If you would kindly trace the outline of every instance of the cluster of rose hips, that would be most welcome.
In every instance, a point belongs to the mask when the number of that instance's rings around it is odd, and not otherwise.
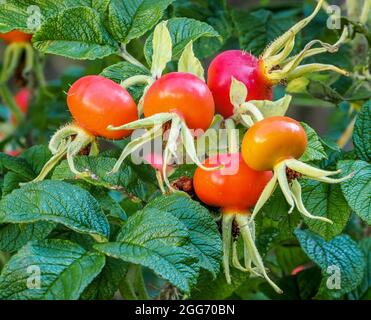
[[[237,268],[265,278],[277,292],[282,292],[268,276],[261,257],[255,245],[254,217],[279,185],[292,211],[295,206],[304,216],[329,222],[326,218],[313,216],[305,208],[301,198],[301,188],[298,178],[302,176],[330,183],[337,183],[344,179],[333,179],[328,176],[340,173],[321,170],[298,161],[307,148],[307,136],[299,122],[283,115],[266,116],[259,106],[259,101],[272,100],[274,86],[284,80],[291,80],[312,72],[331,70],[343,74],[347,72],[331,65],[316,64],[300,65],[303,59],[322,52],[333,51],[335,47],[315,40],[309,43],[299,54],[291,56],[295,35],[312,20],[319,10],[322,0],[311,15],[294,26],[269,46],[259,58],[239,50],[226,51],[218,55],[210,64],[207,83],[195,74],[184,72],[174,72],[161,76],[154,76],[142,97],[139,108],[125,87],[101,76],[86,76],[76,81],[67,92],[67,104],[74,122],[57,131],[50,141],[49,147],[53,155],[35,181],[43,180],[58,161],[66,155],[71,170],[79,178],[88,178],[91,172],[77,170],[73,159],[82,149],[90,148],[90,155],[98,155],[97,137],[118,140],[130,136],[133,129],[144,128],[146,133],[128,143],[112,172],[117,172],[126,157],[150,141],[163,134],[165,125],[170,128],[166,144],[163,149],[161,175],[170,191],[174,191],[167,178],[169,160],[176,155],[178,144],[183,144],[188,155],[198,167],[193,178],[194,189],[198,198],[207,205],[221,208],[223,219],[222,226],[224,250],[223,264],[227,281],[231,281],[229,269],[230,263]],[[235,144],[228,152],[212,156],[202,163],[197,156],[194,143],[197,138],[192,135],[190,129],[207,131],[212,124],[215,114],[222,115],[226,128],[234,129],[234,125],[239,122],[248,127],[241,146]],[[234,224],[238,226],[244,245],[244,264],[240,263],[236,242],[232,240],[232,229]],[[234,174],[223,174],[228,166]],[[319,42],[321,48],[311,48]],[[233,157],[238,161],[231,161]],[[166,192],[162,184],[161,189]]]

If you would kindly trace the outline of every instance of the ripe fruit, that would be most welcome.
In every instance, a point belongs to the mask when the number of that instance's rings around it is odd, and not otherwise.
[[[245,134],[242,144],[242,155],[246,163],[252,168],[259,171],[268,170],[272,170],[276,164],[283,160],[293,158],[297,159],[301,157],[305,151],[307,146],[307,136],[302,126],[295,120],[288,117],[278,116],[274,117],[270,117],[254,124]]]
[[[237,154],[233,155],[227,154],[221,154],[207,159],[204,164],[207,167],[214,167],[223,163],[226,167],[223,169],[212,171],[206,171],[198,167],[194,176],[194,185],[196,193],[201,201],[211,206],[220,207],[227,209],[247,210],[253,207],[259,198],[262,191],[272,176],[272,171],[259,172],[252,169],[242,161],[241,155]],[[227,170],[231,172],[236,174],[228,174]]]
[[[249,53],[238,50],[231,50],[220,53],[211,63],[208,70],[208,85],[213,95],[215,102],[216,112],[220,114],[225,118],[230,118],[233,114],[233,107],[230,101],[230,88],[233,77],[242,82],[247,86],[248,94],[246,101],[253,100],[272,100],[273,94],[272,88],[273,84],[266,75],[261,61]]]
[[[134,121],[138,119],[138,113],[136,105],[129,93],[123,88],[111,80],[103,77],[94,75],[81,78],[74,83],[68,91],[67,102],[69,109],[73,117],[79,125],[87,130],[96,136],[100,136],[109,139],[121,139],[130,135],[131,131],[122,130],[118,131],[113,131],[107,130],[107,125],[112,125],[116,126],[125,124]]]
[[[14,99],[15,101],[22,113],[26,115],[28,110],[29,105],[31,98],[31,90],[28,88],[22,88],[14,97]],[[16,120],[14,116],[12,114],[11,117],[11,122],[14,124],[16,124]]]
[[[30,42],[32,35],[30,34],[28,34],[18,30],[14,30],[6,33],[0,33],[0,39],[2,39],[8,44],[13,43],[17,43]]]
[[[221,154],[207,159],[204,164],[206,168],[223,165],[224,168],[212,171],[206,171],[202,168],[197,168],[193,180],[195,192],[199,199],[208,205],[220,207],[223,215],[222,222],[223,244],[223,262],[224,270],[227,282],[231,283],[229,267],[230,263],[230,250],[233,245],[232,260],[233,266],[242,271],[255,273],[253,274],[264,277],[269,283],[278,293],[283,293],[267,275],[262,259],[255,245],[255,236],[254,221],[250,219],[250,209],[256,204],[265,186],[272,177],[272,171],[260,172],[256,171],[250,168],[244,163],[240,154],[237,153],[233,154]],[[232,228],[234,224],[238,227],[239,231],[243,238],[244,248],[244,255],[245,266],[241,266],[237,252],[236,241],[232,241]],[[251,264],[255,265],[254,269]]]
[[[106,129],[109,124],[121,125],[138,119],[138,115],[136,105],[134,101],[126,90],[112,81],[101,76],[85,76],[76,81],[69,90],[67,96],[67,104],[75,122],[59,129],[53,136],[49,143],[49,148],[54,156],[47,162],[37,178],[32,181],[39,181],[43,180],[54,166],[66,155],[70,170],[78,177],[91,179],[95,176],[88,171],[81,172],[75,167],[74,158],[80,151],[89,147],[89,155],[97,155],[99,152],[96,137],[103,137],[109,139],[120,139],[127,136],[132,132],[125,130],[111,131]]]
[[[164,133],[169,129],[162,155],[162,176],[169,189],[173,189],[167,177],[168,165],[170,163],[172,156],[176,155],[180,143],[182,143],[187,154],[194,163],[202,167],[202,164],[198,158],[194,141],[197,133],[197,137],[201,132],[191,132],[190,129],[199,129],[205,131],[208,129],[212,122],[214,114],[214,103],[212,95],[207,85],[197,77],[190,73],[174,72],[163,76],[152,84],[144,94],[143,105],[143,111],[146,118],[117,127],[113,126],[109,126],[109,130],[120,130],[124,129],[128,130],[143,128],[148,129],[144,135],[133,140],[127,144],[120,157],[112,170],[113,173],[118,171],[125,158],[144,145],[157,137],[164,136]]]
[[[209,89],[205,83],[197,77],[189,73],[173,72],[163,76],[152,84],[145,96],[144,101],[144,114],[146,118],[159,113],[175,112],[183,118],[190,129],[198,129],[207,130],[211,123],[214,115],[215,109],[213,97]]]
[[[307,136],[302,126],[296,121],[288,117],[277,116],[264,119],[254,124],[245,134],[242,144],[241,150],[244,161],[252,168],[259,171],[271,170],[275,171],[273,177],[265,188],[253,211],[252,218],[256,217],[255,216],[272,194],[277,184],[278,183],[290,207],[289,214],[295,207],[306,217],[332,223],[332,221],[323,216],[314,216],[306,210],[302,200],[301,191],[301,186],[298,180],[302,176],[323,182],[332,183],[338,183],[348,179],[351,175],[338,179],[329,178],[329,176],[340,173],[340,171],[326,171],[313,167],[298,160],[305,152],[307,145]]]
[[[233,115],[235,110],[230,100],[230,90],[232,78],[244,83],[248,91],[246,101],[253,100],[272,100],[272,87],[284,80],[290,81],[303,76],[309,73],[331,70],[347,76],[347,72],[332,65],[313,63],[305,65],[299,65],[305,58],[326,52],[336,52],[342,40],[333,45],[314,40],[307,44],[303,50],[297,55],[290,56],[294,47],[296,34],[300,32],[316,15],[319,11],[324,1],[320,0],[312,14],[306,18],[300,21],[266,48],[260,57],[256,57],[249,53],[237,50],[226,51],[218,55],[211,63],[208,72],[208,85],[213,94],[216,108],[216,112],[227,118]],[[311,49],[316,44],[320,44],[321,48]]]

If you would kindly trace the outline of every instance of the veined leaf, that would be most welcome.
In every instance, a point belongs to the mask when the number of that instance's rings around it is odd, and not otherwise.
[[[31,223],[41,221],[47,221],[56,223],[60,223],[77,232],[89,234],[99,240],[108,239],[109,233],[109,227],[108,222],[97,201],[85,190],[79,187],[60,181],[52,181],[46,180],[41,182],[28,184],[6,196],[0,202],[0,223]]]
[[[369,162],[371,161],[371,125],[370,127],[371,119],[371,100],[364,105],[358,115],[356,120],[354,129],[353,140],[355,147],[356,152],[360,159]]]
[[[365,260],[363,255],[357,245],[349,236],[345,235],[338,236],[328,242],[319,236],[309,231],[297,229],[295,233],[303,249],[311,260],[318,264],[321,268],[323,277],[319,295],[326,297],[339,298],[346,293],[350,292],[358,286],[362,280],[364,274],[365,264]],[[334,277],[338,277],[336,280]]]
[[[84,289],[101,271],[105,263],[105,257],[97,252],[88,252],[80,246],[68,241],[62,240],[46,240],[42,241],[30,243],[24,247],[15,255],[11,259],[5,266],[0,276],[0,299],[31,300],[77,300]]]
[[[108,23],[108,28],[110,32],[116,40],[124,44],[128,44],[131,40],[141,36],[151,29],[162,17],[166,8],[175,0],[124,0],[126,1],[118,0],[110,0],[108,7],[107,17]]]
[[[23,246],[28,242],[32,240],[41,240],[45,239],[54,228],[56,226],[52,223],[46,222],[35,222],[37,223],[23,224],[6,224],[0,226],[0,250],[7,252],[15,252]]]
[[[94,246],[95,249],[109,256],[133,263],[148,267],[160,276],[170,282],[184,292],[189,292],[191,287],[195,283],[199,270],[197,259],[188,244],[189,240],[189,234],[182,223],[177,218],[170,214],[156,209],[150,208],[139,212],[129,218],[127,222],[123,227],[117,237],[117,241],[104,244],[98,244]]]
[[[355,161],[349,160],[344,161],[338,161],[338,168],[342,170],[344,174],[354,172],[355,174],[352,178],[341,183],[341,187],[345,198],[352,209],[359,217],[365,221],[370,225],[371,223],[371,166],[369,163],[359,160]]]
[[[322,221],[306,218],[303,219],[312,231],[320,235],[327,240],[329,240],[342,232],[350,218],[351,210],[346,201],[342,193],[340,185],[331,185],[312,180],[301,180],[302,190],[302,196],[305,206],[313,215],[326,217],[335,223],[331,224]]]
[[[180,220],[188,229],[191,240],[189,246],[192,247],[193,251],[199,259],[199,263],[201,267],[211,272],[215,277],[218,273],[222,254],[222,246],[220,234],[214,221],[207,209],[206,209],[196,202],[191,200],[186,195],[172,194],[173,195],[157,197],[146,206],[146,209],[154,209],[169,213]]]
[[[4,1],[0,1],[0,32],[7,32],[14,29],[21,30],[28,32],[34,32],[46,19],[55,15],[68,8],[80,6],[90,6],[91,0],[37,0],[6,0]]]
[[[88,7],[75,7],[61,12],[57,15],[49,18],[33,36],[33,45],[42,52],[59,55],[74,59],[84,59],[93,60],[105,57],[119,52],[118,45],[111,37],[103,25],[99,15],[95,10]]]
[[[317,134],[310,126],[305,123],[302,122],[301,124],[306,132],[308,141],[307,149],[300,159],[300,160],[305,162],[317,160],[321,160],[327,158],[327,156],[323,146]]]
[[[81,299],[86,300],[109,300],[113,298],[115,294],[119,287],[120,282],[126,274],[127,270],[127,264],[123,261],[108,257],[106,259],[106,263],[102,271],[84,291],[81,296]]]

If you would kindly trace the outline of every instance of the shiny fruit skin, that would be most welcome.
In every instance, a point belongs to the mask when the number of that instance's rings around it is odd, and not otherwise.
[[[246,211],[254,206],[259,198],[264,188],[272,176],[272,171],[260,172],[256,171],[248,167],[244,162],[240,154],[229,155],[225,154],[221,154],[210,158],[205,161],[205,167],[211,167],[225,163],[235,167],[237,173],[229,175],[222,174],[221,170],[210,171],[206,171],[201,168],[197,168],[194,175],[193,181],[196,194],[201,201],[208,205],[223,208],[223,212],[227,213],[231,212]],[[235,161],[228,162],[228,157],[235,156]]]
[[[22,89],[18,91],[18,92],[14,97],[14,99],[21,112],[26,115],[29,107],[29,105],[31,98],[31,90],[28,88],[22,88]],[[14,124],[16,124],[16,119],[12,113],[11,118],[11,122]]]
[[[32,36],[31,34],[27,34],[21,31],[17,30],[15,30],[5,33],[0,33],[0,39],[3,39],[7,44],[14,43],[26,43],[31,41]]]
[[[211,124],[215,111],[215,107],[213,97],[208,87],[204,82],[194,75],[188,73],[174,72],[163,76],[152,84],[147,93],[144,99],[144,114],[146,118],[159,113],[175,112],[182,116],[190,129],[198,129],[207,130]]]
[[[128,92],[118,84],[104,77],[94,75],[92,76],[86,76],[81,78],[74,83],[69,90],[67,96],[67,104],[71,113],[77,124],[96,136],[104,137],[104,138],[116,140],[129,136],[132,132],[127,130],[113,131],[107,130],[108,125],[119,126],[134,121],[138,120],[138,113],[136,104]]]
[[[244,161],[252,168],[259,171],[271,170],[279,162],[285,159],[293,158],[298,159],[302,156],[306,149],[307,145],[307,137],[304,129],[299,122],[291,118],[282,116],[264,118],[263,120],[254,124],[245,134],[241,148]]]
[[[263,70],[263,62],[249,53],[238,50],[231,50],[223,52],[214,58],[209,67],[208,72],[208,85],[214,97],[216,112],[220,114],[225,118],[228,118],[233,115],[233,107],[230,101],[230,88],[232,77],[244,83],[248,90],[247,101],[252,100],[272,100],[273,97],[272,84],[267,77],[265,77]]]

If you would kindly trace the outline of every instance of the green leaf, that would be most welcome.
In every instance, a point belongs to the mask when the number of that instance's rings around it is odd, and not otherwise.
[[[152,208],[141,211],[130,217],[118,235],[117,242],[112,242],[104,244],[98,244],[94,246],[95,249],[109,256],[133,263],[148,267],[160,276],[170,282],[184,292],[189,292],[192,284],[195,284],[199,269],[196,257],[192,253],[192,249],[188,246],[189,238],[189,234],[180,220],[179,220],[172,215]]]
[[[24,224],[8,224],[0,226],[0,250],[7,252],[15,252],[23,246],[28,242],[32,240],[41,240],[45,239],[54,228],[56,226],[52,223],[44,222],[36,222],[38,223]]]
[[[101,271],[105,263],[105,257],[97,252],[88,252],[81,247],[71,242],[63,240],[46,240],[42,241],[30,243],[24,247],[15,255],[11,258],[2,271],[0,278],[0,299],[29,300],[77,300],[84,289]],[[32,285],[36,285],[39,279],[40,283],[39,289],[35,289]]]
[[[323,216],[335,222],[332,225],[325,222],[304,217],[304,219],[310,230],[320,235],[327,240],[328,240],[340,234],[347,224],[350,217],[351,211],[342,193],[340,185],[333,185],[317,182],[319,181],[307,180],[301,180],[302,190],[302,196],[305,206],[309,212],[316,216]]]
[[[360,285],[353,291],[349,294],[350,299],[354,299],[356,300],[363,299],[367,299],[369,300],[371,296],[371,239],[369,236],[368,238],[362,239],[359,244],[359,246],[361,249],[366,259],[366,264],[365,273],[362,281]]]
[[[0,2],[0,32],[7,32],[16,29],[32,32],[46,19],[55,15],[68,8],[80,6],[88,6],[91,4],[91,0],[47,0],[49,1],[41,0],[7,0]]]
[[[184,0],[180,1],[175,1],[172,6],[174,17],[182,17],[193,18],[199,21],[205,22],[212,26],[222,37],[206,37],[198,40],[194,47],[197,56],[201,59],[211,56],[215,54],[222,49],[226,42],[232,35],[234,31],[234,27],[230,15],[230,11],[226,0],[215,0],[211,1],[205,0]]]
[[[0,223],[29,223],[41,221],[46,221],[60,223],[73,230],[80,233],[90,234],[99,240],[108,238],[109,234],[109,227],[108,222],[97,201],[85,190],[79,187],[60,181],[52,181],[46,180],[41,182],[28,184],[6,196],[0,202]]]
[[[305,254],[301,247],[297,246],[289,245],[280,245],[275,248],[275,253],[277,257],[277,262],[284,273],[284,275],[291,275],[292,271],[299,266],[304,264],[308,262],[308,258]]]
[[[364,274],[365,262],[363,254],[360,250],[357,245],[349,236],[345,235],[338,236],[328,242],[319,236],[307,230],[296,229],[295,234],[301,246],[311,260],[312,260],[321,267],[323,278],[319,294],[326,297],[339,298],[356,288],[362,280]],[[332,281],[331,277],[337,276],[331,268],[337,268],[339,277],[340,284],[339,288],[328,286]]]
[[[363,106],[357,117],[354,129],[353,140],[356,152],[361,161],[362,160],[369,162],[371,161],[371,125],[370,127],[371,119],[371,100],[365,104]]]
[[[20,183],[28,182],[27,181],[27,179],[16,173],[12,172],[7,172],[4,176],[2,191],[2,196],[4,196],[10,193],[15,189],[17,189],[20,187]]]
[[[188,229],[190,237],[190,246],[195,255],[199,258],[199,263],[201,267],[211,272],[215,277],[219,271],[219,266],[221,261],[222,251],[222,244],[220,234],[214,221],[208,210],[203,207],[198,203],[191,200],[188,196],[180,194],[171,194],[173,195],[157,197],[146,206],[146,209],[154,209],[169,213],[180,220]]]
[[[33,43],[36,48],[45,53],[55,54],[74,59],[86,59],[93,60],[106,57],[112,54],[118,53],[118,45],[111,37],[102,24],[98,13],[93,9],[86,7],[77,7],[63,11],[57,15],[47,20],[37,32],[33,35]]]
[[[106,68],[99,74],[118,83],[120,83],[125,80],[131,77],[139,75],[146,75],[150,76],[149,70],[134,65],[128,62],[124,61],[110,66]],[[141,84],[131,86],[127,89],[132,96],[134,100],[138,102],[142,96],[144,91],[145,85]]]
[[[154,26],[162,17],[166,8],[175,0],[158,0],[154,2],[153,0],[110,0],[108,7],[107,18],[109,31],[117,41],[125,44],[129,43],[132,39],[138,38],[154,27]]]
[[[229,298],[249,277],[249,273],[243,272],[233,268],[231,270],[231,284],[227,284],[225,277],[224,272],[219,273],[215,280],[210,273],[201,272],[197,284],[191,292],[191,296],[192,300],[221,300]]]
[[[349,160],[344,161],[338,161],[338,168],[341,169],[344,174],[354,172],[355,174],[352,178],[348,180],[341,183],[341,188],[343,192],[345,198],[352,209],[359,217],[365,221],[370,225],[371,223],[371,165],[366,162],[359,160],[355,161]]]
[[[100,75],[110,79],[118,83],[120,83],[125,80],[131,77],[138,75],[150,75],[149,71],[145,69],[125,61],[124,61],[111,65],[103,70]]]
[[[19,157],[16,157],[10,156],[4,153],[0,153],[0,170],[5,170],[13,172],[26,179],[27,180],[31,180],[35,177],[35,173],[33,172],[32,167],[28,164],[26,160]]]
[[[136,177],[132,168],[127,166],[122,166],[118,172],[114,174],[106,174],[111,171],[116,161],[114,158],[100,157],[83,156],[76,158],[75,162],[77,170],[82,172],[87,170],[92,173],[92,176],[83,179],[96,186],[104,187],[110,189],[119,189],[135,182]],[[71,180],[75,179],[75,174],[70,171],[67,160],[63,160],[54,170],[52,177],[53,180]]]
[[[123,261],[108,257],[106,260],[106,263],[102,271],[97,277],[84,291],[81,296],[81,299],[86,300],[111,300],[118,289],[121,281],[126,274],[127,270],[127,264]]]
[[[113,174],[106,174],[112,170],[112,169],[117,160],[113,158],[103,157],[98,157],[82,156],[75,159],[76,167],[81,171],[88,170],[92,173],[92,177],[85,177],[84,180],[93,185],[110,189],[122,191],[130,197],[134,195],[144,200],[148,200],[149,197],[154,194],[157,189],[156,183],[156,179],[154,175],[154,170],[149,167],[151,166],[131,164],[128,160],[123,164],[118,172]],[[59,166],[56,167],[53,173],[52,179],[57,180],[74,180],[75,176],[70,170],[69,166],[66,160],[61,162]]]
[[[178,60],[182,52],[188,43],[191,41],[195,42],[198,39],[202,37],[218,37],[219,35],[211,26],[203,22],[198,21],[193,19],[185,18],[172,18],[167,21],[167,27],[170,33],[173,45],[173,59]],[[147,62],[151,65],[152,61],[153,49],[153,33],[148,38],[145,45],[144,51]]]
[[[305,152],[300,159],[301,161],[306,162],[318,160],[321,160],[327,158],[327,155],[322,144],[320,139],[315,131],[309,126],[306,123],[302,122],[301,123],[306,133],[308,141],[307,148]]]
[[[288,213],[289,209],[289,206],[280,188],[277,188],[267,203],[262,209],[262,213],[257,215],[257,222],[256,226],[258,235],[264,232],[260,230],[269,228],[269,232],[270,236],[276,237],[276,241],[280,240],[282,241],[293,238],[293,231],[298,225],[301,221],[301,216],[299,212],[295,209],[291,214]],[[260,249],[267,250],[266,245],[262,248],[257,248]],[[275,235],[273,231],[276,229],[278,234]]]
[[[110,192],[112,191],[108,191],[100,188],[95,188],[97,189],[92,192],[93,195],[99,203],[101,207],[106,213],[108,215],[112,217],[120,220],[125,221],[127,220],[127,215],[123,209],[117,201],[111,197]]]
[[[238,33],[240,45],[241,49],[250,52],[256,56],[259,56],[268,45],[285,32],[296,22],[294,18],[294,11],[283,11],[277,14],[264,9],[262,9],[249,13],[247,13],[240,10],[232,10],[232,17],[236,25],[236,29]]]

